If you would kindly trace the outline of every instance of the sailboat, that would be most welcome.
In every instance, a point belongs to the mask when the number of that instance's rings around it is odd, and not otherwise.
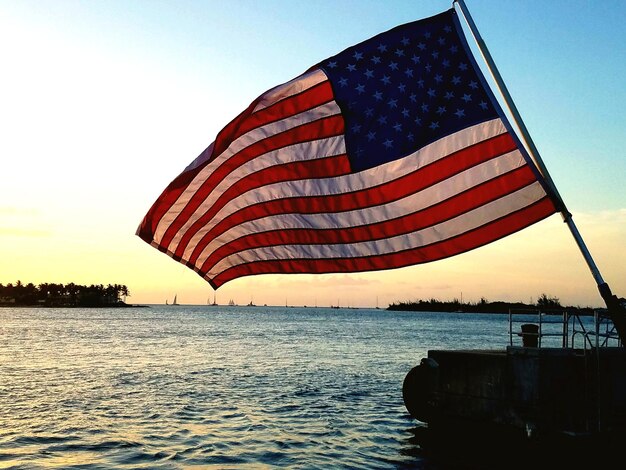
[[[175,294],[172,305],[176,306],[179,305],[177,301],[177,295]]]

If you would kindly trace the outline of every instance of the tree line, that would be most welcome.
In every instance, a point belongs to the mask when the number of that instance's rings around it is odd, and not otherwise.
[[[566,307],[562,305],[559,298],[542,293],[537,299],[536,303],[532,303],[528,304],[520,302],[488,301],[483,297],[477,302],[472,302],[464,303],[458,299],[454,299],[450,301],[441,301],[437,299],[421,300],[417,300],[405,302],[395,302],[388,307],[388,310],[403,311],[446,312],[481,313],[508,313],[510,309],[539,309],[552,312],[559,312],[565,310],[571,311],[575,310],[582,314],[593,313],[593,310],[589,307],[574,307],[570,306]]]
[[[23,284],[19,279],[16,283],[0,284],[0,305],[8,305],[31,306],[37,305],[59,307],[81,307],[124,306],[126,298],[131,295],[126,285],[116,284],[81,285],[73,283],[64,284],[46,283],[35,285],[33,283]]]

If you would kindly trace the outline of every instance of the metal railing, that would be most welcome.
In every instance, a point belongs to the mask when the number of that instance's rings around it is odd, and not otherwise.
[[[509,314],[509,342],[511,346],[521,345],[527,347],[552,347],[588,349],[613,346],[621,346],[621,342],[618,336],[613,323],[605,312],[596,310],[593,315],[582,315],[576,311],[536,309],[510,309]],[[577,341],[582,341],[582,345],[577,346]]]

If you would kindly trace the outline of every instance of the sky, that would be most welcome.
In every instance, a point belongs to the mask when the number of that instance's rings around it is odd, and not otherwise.
[[[179,303],[203,304],[214,299],[213,289],[199,275],[146,244],[135,235],[138,224],[165,187],[214,140],[215,135],[261,93],[298,75],[325,58],[380,32],[449,9],[451,1],[251,1],[57,1],[0,0],[0,282],[103,284],[127,284],[132,296],[127,301],[138,304],[164,303],[177,295]],[[626,297],[626,192],[623,181],[626,176],[626,86],[626,1],[538,1],[466,0],[468,8],[555,183],[605,280],[617,295]],[[567,305],[603,306],[595,282],[561,216],[555,215],[528,228],[484,247],[448,259],[406,268],[357,274],[265,275],[240,278],[224,285],[215,294],[218,303],[289,305],[368,307],[425,298],[532,302],[543,292]]]

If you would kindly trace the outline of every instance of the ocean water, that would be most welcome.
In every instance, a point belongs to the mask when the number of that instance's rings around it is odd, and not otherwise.
[[[0,469],[77,468],[101,469],[256,468],[442,468],[423,452],[415,436],[421,424],[410,417],[404,406],[401,392],[404,375],[434,348],[504,348],[508,343],[508,315],[394,312],[374,309],[348,309],[186,306],[153,306],[145,308],[111,309],[58,309],[0,308]]]

